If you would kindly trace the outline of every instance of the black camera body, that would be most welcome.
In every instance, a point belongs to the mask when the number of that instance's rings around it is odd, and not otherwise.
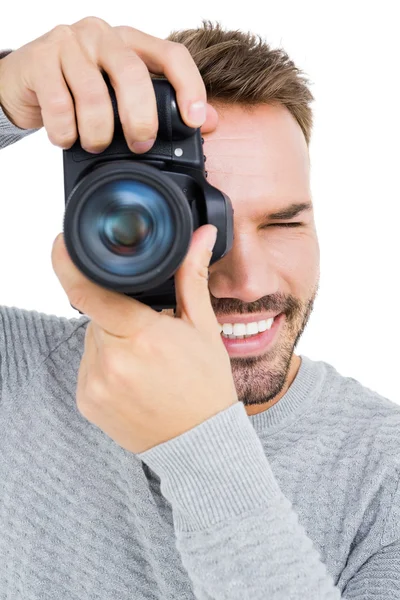
[[[123,293],[157,310],[176,308],[174,274],[184,259],[189,248],[193,231],[205,224],[213,224],[219,230],[210,265],[219,260],[231,249],[233,241],[233,208],[228,196],[208,183],[200,129],[192,128],[185,124],[180,115],[173,86],[164,78],[152,80],[156,96],[159,124],[157,139],[149,152],[138,155],[133,153],[127,145],[119,118],[116,97],[107,75],[102,73],[109,90],[114,112],[114,135],[111,143],[100,155],[87,152],[81,147],[79,138],[71,148],[63,151],[65,206],[63,233],[67,249],[73,262],[89,279],[106,288]]]

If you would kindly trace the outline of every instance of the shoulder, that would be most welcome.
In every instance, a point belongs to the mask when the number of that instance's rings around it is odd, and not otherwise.
[[[353,377],[344,376],[332,365],[323,361],[312,361],[314,367],[324,373],[323,382],[317,405],[317,411],[325,417],[327,426],[336,430],[346,437],[348,445],[352,446],[355,452],[362,446],[368,446],[376,451],[378,455],[385,456],[394,460],[394,465],[400,470],[400,405],[388,398],[369,388]]]
[[[14,307],[0,306],[0,356],[3,362],[3,370],[10,372],[23,367],[28,372],[35,368],[65,343],[72,346],[80,347],[85,334],[86,326],[89,320],[85,315],[80,318],[70,318]]]

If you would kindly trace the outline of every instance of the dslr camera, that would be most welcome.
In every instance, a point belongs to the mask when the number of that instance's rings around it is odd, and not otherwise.
[[[181,118],[173,86],[164,78],[152,79],[157,103],[159,126],[156,142],[149,151],[140,155],[134,154],[127,145],[119,118],[115,92],[106,73],[102,73],[109,91],[114,113],[114,133],[112,143],[100,154],[88,153],[81,147],[79,137],[70,149],[63,151],[65,206],[63,230],[67,250],[76,267],[92,281],[104,287],[127,295],[159,311],[176,307],[174,275],[186,256],[194,230],[206,223],[217,226],[218,234],[210,264],[219,260],[231,249],[233,241],[233,208],[228,196],[208,183],[200,129],[187,126]]]

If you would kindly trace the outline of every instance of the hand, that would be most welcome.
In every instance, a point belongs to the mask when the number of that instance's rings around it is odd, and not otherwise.
[[[114,117],[109,93],[100,69],[108,74],[116,95],[120,118],[127,144],[131,150],[141,154],[152,147],[158,131],[157,103],[149,71],[166,77],[175,89],[182,118],[191,127],[202,127],[203,134],[216,128],[218,113],[207,103],[205,86],[197,67],[185,45],[154,37],[128,26],[112,27],[103,20],[95,17],[87,17],[71,25],[59,25],[46,34],[14,51],[0,61],[0,104],[9,120],[22,129],[40,128],[44,125],[51,143],[65,149],[70,148],[79,136],[82,147],[89,152],[96,153],[104,151],[112,141],[114,126]],[[206,114],[199,113],[191,119],[188,106],[201,100],[206,107]],[[133,146],[134,142],[144,142],[150,139],[154,141],[138,150]]]
[[[208,286],[208,268],[212,253],[208,245],[215,226],[205,225],[194,231],[191,245],[183,263],[175,274],[177,306],[176,317],[157,312],[140,302],[125,295],[101,287],[87,279],[75,266],[69,257],[61,233],[55,240],[52,253],[53,268],[72,305],[91,318],[86,331],[84,352],[78,374],[76,398],[79,411],[86,418],[101,429],[120,446],[133,453],[141,453],[184,433],[238,402],[229,357],[221,338],[219,326],[211,304]]]

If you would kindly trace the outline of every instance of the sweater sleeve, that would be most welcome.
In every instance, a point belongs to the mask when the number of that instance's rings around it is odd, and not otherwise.
[[[0,305],[0,409],[5,388],[21,388],[33,377],[37,367],[48,358],[54,349],[68,340],[72,340],[66,349],[66,353],[75,347],[81,348],[82,340],[84,336],[84,329],[89,320],[86,316],[79,318],[69,318],[41,313],[37,311],[5,306]],[[63,355],[63,360],[71,362],[71,356]]]
[[[198,600],[297,600],[304,597],[310,600],[339,600],[341,596],[311,540],[307,535],[289,501],[280,490],[260,441],[247,415],[243,403],[239,402],[186,433],[138,455],[160,477],[162,493],[172,505],[177,546]]]
[[[172,506],[177,547],[183,564],[192,582],[196,600],[297,600],[301,599],[314,600],[387,600],[397,598],[400,587],[400,568],[399,539],[393,544],[393,535],[385,541],[380,552],[364,565],[343,592],[336,586],[313,543],[300,523],[291,503],[282,492],[275,478],[261,443],[247,415],[243,403],[239,402],[180,436],[138,455],[161,479],[161,491]]]
[[[39,130],[40,129],[22,129],[13,124],[6,116],[0,104],[0,149],[5,148],[10,145]],[[12,50],[0,50],[0,60],[12,52]]]

